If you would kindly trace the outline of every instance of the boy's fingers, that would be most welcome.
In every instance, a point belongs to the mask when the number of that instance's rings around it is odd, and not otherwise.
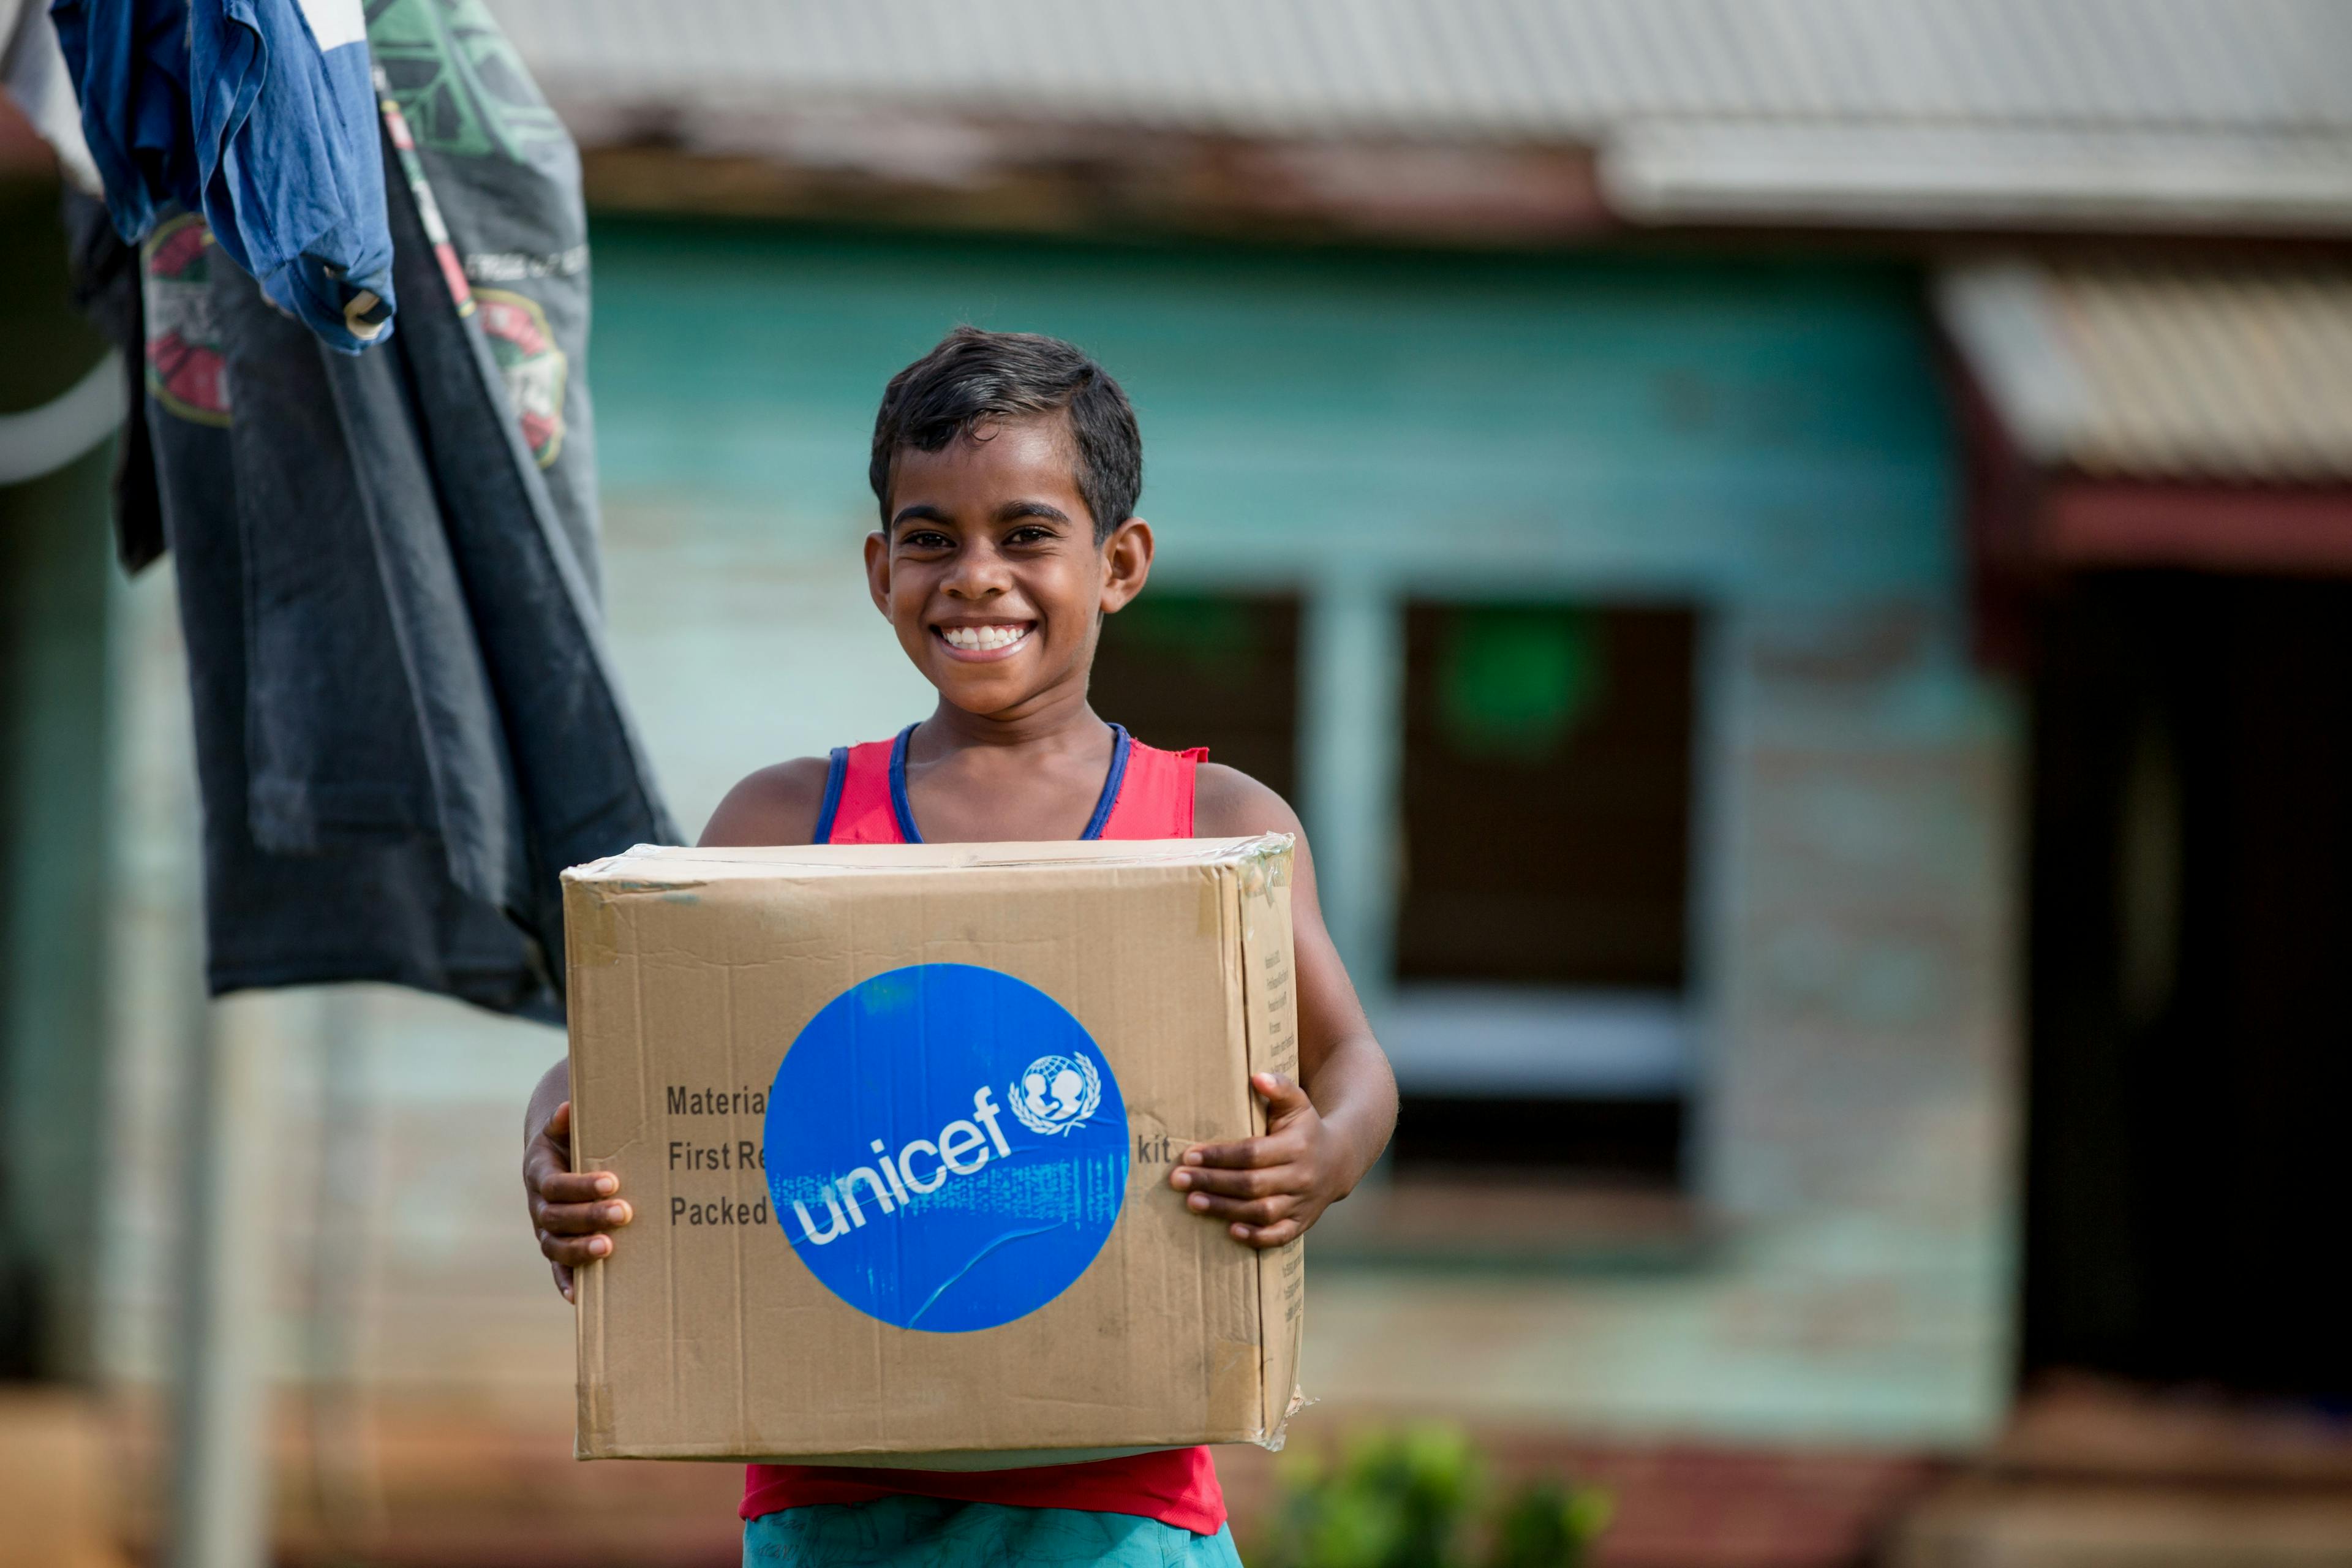
[[[1302,1086],[1287,1075],[1277,1073],[1259,1073],[1252,1076],[1252,1086],[1266,1100],[1270,1118],[1276,1119],[1311,1108],[1311,1102]]]
[[[570,1237],[551,1234],[542,1229],[538,1237],[542,1253],[551,1262],[573,1269],[610,1256],[614,1244],[609,1236]]]
[[[1234,1224],[1228,1226],[1229,1234],[1244,1245],[1260,1248],[1280,1246],[1293,1239],[1302,1233],[1303,1227],[1297,1219],[1286,1218],[1269,1226],[1255,1226],[1244,1224]]]
[[[1187,1206],[1194,1213],[1223,1220],[1245,1223],[1255,1226],[1268,1225],[1288,1215],[1299,1203],[1298,1194],[1283,1193],[1250,1201],[1196,1193],[1186,1199]]]
[[[598,1203],[569,1204],[546,1203],[540,1205],[534,1216],[541,1230],[559,1236],[595,1235],[625,1226],[633,1219],[633,1209],[623,1200]]]
[[[1185,1151],[1180,1161],[1180,1167],[1253,1168],[1286,1163],[1296,1152],[1288,1142],[1271,1135],[1223,1143],[1197,1145]]]
[[[544,1122],[527,1140],[527,1163],[543,1160],[551,1163],[556,1169],[569,1171],[572,1166],[570,1132],[571,1114],[570,1101],[565,1101],[558,1105]]]
[[[533,1169],[530,1181],[532,1191],[541,1199],[550,1203],[583,1204],[611,1197],[617,1190],[617,1181],[611,1173],[573,1173],[559,1170]]]
[[[1265,1195],[1294,1185],[1297,1173],[1287,1165],[1238,1169],[1223,1169],[1205,1166],[1181,1166],[1171,1173],[1171,1184],[1181,1191],[1200,1191],[1233,1196],[1253,1197]]]
[[[573,1270],[565,1265],[551,1260],[551,1268],[556,1287],[562,1297],[568,1301],[573,1300]]]

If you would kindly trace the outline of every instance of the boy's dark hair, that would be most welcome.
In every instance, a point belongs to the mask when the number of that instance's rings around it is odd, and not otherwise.
[[[1040,334],[992,331],[967,325],[954,328],[935,348],[895,375],[886,388],[873,433],[869,477],[887,529],[889,521],[889,489],[896,454],[905,448],[936,453],[982,421],[1065,412],[1075,451],[1076,487],[1092,514],[1097,544],[1134,513],[1142,481],[1141,443],[1135,415],[1121,387],[1097,362],[1066,341]]]

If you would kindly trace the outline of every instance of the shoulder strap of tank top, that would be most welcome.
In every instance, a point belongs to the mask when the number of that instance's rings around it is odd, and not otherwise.
[[[1079,837],[1082,841],[1101,838],[1122,790],[1133,747],[1131,737],[1123,726],[1112,722],[1113,752],[1093,813]]]
[[[919,842],[904,816],[903,772],[893,763],[901,758],[912,724],[891,741],[866,742],[833,751],[825,796],[813,840],[816,844],[886,844]]]
[[[849,747],[836,747],[830,752],[827,781],[811,840],[815,846],[833,843],[832,835],[845,782]]]
[[[1171,752],[1136,742],[1126,745],[1124,769],[1107,811],[1099,812],[1100,826],[1087,836],[1110,840],[1133,840],[1193,837],[1196,768],[1208,756],[1205,747]]]

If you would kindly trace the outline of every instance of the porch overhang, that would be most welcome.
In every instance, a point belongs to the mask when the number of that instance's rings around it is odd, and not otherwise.
[[[2352,270],[2337,266],[2216,263],[2190,268],[2010,258],[1950,267],[1935,281],[1936,313],[1958,361],[1970,494],[1969,531],[1979,577],[2025,577],[2082,569],[2146,567],[2305,574],[2352,572]]]

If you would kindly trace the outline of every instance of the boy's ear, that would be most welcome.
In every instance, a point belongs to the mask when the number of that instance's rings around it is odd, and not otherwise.
[[[887,535],[885,531],[877,531],[868,534],[864,542],[864,557],[870,595],[877,610],[889,619],[889,557]]]
[[[1154,540],[1150,525],[1141,518],[1130,517],[1116,528],[1103,546],[1108,569],[1099,602],[1102,614],[1115,614],[1143,590],[1153,558]]]

